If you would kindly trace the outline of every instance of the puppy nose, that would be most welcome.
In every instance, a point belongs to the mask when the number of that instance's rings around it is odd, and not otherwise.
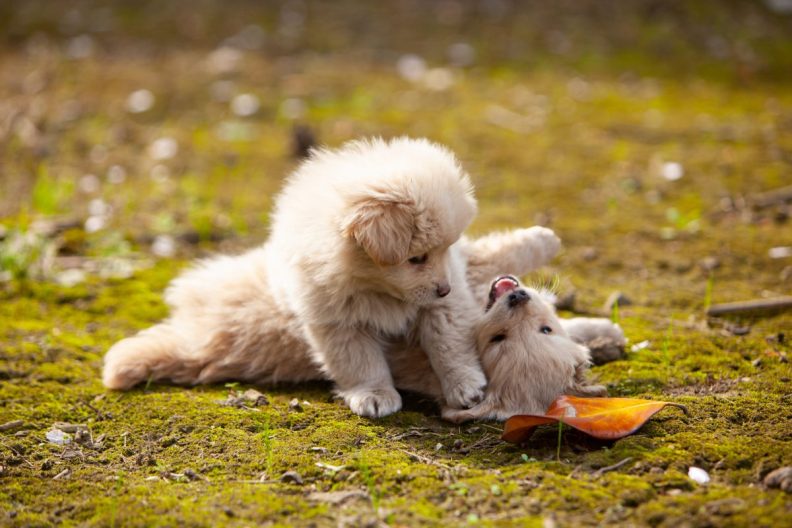
[[[447,296],[450,292],[451,290],[450,285],[446,282],[444,282],[437,285],[436,290],[437,295],[442,298],[443,297]]]
[[[510,307],[514,307],[518,305],[522,304],[526,302],[530,299],[528,292],[523,289],[518,289],[509,294],[508,299],[508,303]]]

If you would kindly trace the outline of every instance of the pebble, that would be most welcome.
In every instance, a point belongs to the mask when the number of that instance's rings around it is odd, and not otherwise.
[[[773,259],[780,259],[785,258],[792,257],[792,246],[780,246],[776,247],[770,248],[768,252],[768,256]]]
[[[710,256],[706,257],[699,261],[699,266],[703,271],[710,272],[720,267],[721,265],[720,260],[716,257]]]
[[[298,473],[294,471],[286,471],[281,475],[280,481],[286,483],[291,483],[299,485],[303,485],[304,482],[302,476]]]
[[[23,426],[25,421],[21,420],[13,420],[15,421],[10,421],[0,425],[0,431],[5,431],[9,430],[16,429]]]
[[[414,82],[420,81],[424,76],[426,74],[427,68],[425,60],[419,56],[412,54],[407,54],[400,57],[397,63],[397,69],[400,75],[407,80]]]
[[[778,488],[788,493],[792,492],[792,467],[788,466],[779,468],[769,473],[764,479],[763,484],[769,488]]]
[[[624,306],[631,305],[632,303],[631,299],[629,298],[623,293],[619,291],[615,291],[609,296],[604,305],[604,309],[608,312],[612,311],[615,305],[618,304],[619,307]]]
[[[178,144],[174,138],[168,137],[163,137],[157,139],[150,144],[148,148],[148,153],[151,158],[155,160],[164,160],[174,158],[178,152]]]
[[[726,326],[727,331],[733,335],[738,336],[743,336],[749,334],[751,329],[750,326],[746,326],[732,325],[730,324]]]
[[[303,408],[301,404],[297,398],[293,398],[289,403],[289,409],[293,411],[299,412],[303,411]]]
[[[240,94],[234,97],[231,102],[231,109],[234,114],[241,117],[248,117],[256,114],[260,107],[260,102],[258,97],[252,94],[244,93],[246,94]]]
[[[676,181],[682,178],[684,174],[684,168],[680,163],[676,162],[667,162],[662,165],[661,173],[664,179],[668,181]]]
[[[269,404],[269,400],[265,395],[254,389],[247,389],[243,394],[244,399],[250,402],[255,406],[263,406]]]
[[[151,250],[156,256],[164,258],[172,257],[176,251],[176,241],[171,235],[158,235],[154,240],[151,246]]]
[[[151,109],[155,102],[155,96],[149,89],[140,89],[133,92],[128,96],[126,104],[127,111],[131,113],[142,113]]]
[[[49,442],[58,445],[65,445],[71,443],[71,435],[63,432],[62,430],[56,429],[50,429],[45,435]]]
[[[599,254],[598,250],[594,247],[584,247],[581,252],[581,256],[583,260],[589,262],[594,260],[598,258]]]
[[[704,469],[693,466],[691,466],[688,471],[688,476],[693,480],[699,484],[703,485],[709,483],[710,477],[708,473]]]

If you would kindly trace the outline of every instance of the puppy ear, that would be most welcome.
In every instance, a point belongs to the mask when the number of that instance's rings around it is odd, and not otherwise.
[[[408,201],[401,201],[378,197],[365,199],[357,203],[342,223],[341,228],[344,235],[355,239],[377,265],[395,265],[401,263],[409,257],[409,251],[415,224],[415,217],[412,203]]]

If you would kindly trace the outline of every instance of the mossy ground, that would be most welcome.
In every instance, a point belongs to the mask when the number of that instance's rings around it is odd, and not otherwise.
[[[93,233],[75,227],[50,240],[62,256],[35,277],[23,278],[26,259],[2,260],[17,277],[0,284],[0,423],[23,419],[22,428],[0,433],[0,525],[172,526],[327,525],[468,525],[616,524],[667,526],[789,526],[791,496],[761,486],[765,473],[792,462],[789,344],[792,314],[706,321],[706,304],[790,293],[790,258],[770,258],[768,249],[792,244],[783,204],[756,211],[743,204],[746,196],[792,183],[792,21],[753,2],[586,2],[550,7],[550,3],[288,3],[264,8],[251,2],[21,3],[0,5],[0,217],[6,230],[33,230],[40,219],[86,219],[92,199],[102,199],[104,227]],[[579,308],[596,312],[612,290],[624,291],[633,302],[617,314],[632,344],[648,340],[649,346],[592,371],[614,394],[684,402],[691,415],[666,410],[625,440],[605,444],[565,430],[557,461],[557,429],[542,428],[525,447],[499,442],[499,423],[452,426],[439,420],[431,404],[412,396],[401,413],[375,422],[357,417],[331,398],[329,385],[262,388],[271,404],[251,410],[219,405],[236,386],[185,388],[152,385],[124,393],[107,392],[99,381],[102,355],[112,343],[164,317],[163,288],[195,256],[254,245],[265,238],[272,196],[294,164],[288,153],[291,125],[299,114],[329,146],[368,134],[426,136],[450,146],[463,159],[477,186],[481,212],[471,233],[541,222],[554,228],[565,242],[565,254],[531,280],[560,275],[562,290],[576,289]],[[52,281],[65,256],[82,264],[112,259],[144,263],[130,278],[101,278],[97,272],[71,288]],[[248,48],[225,73],[207,70],[207,57],[218,45],[251,23],[265,29],[264,41],[241,40]],[[99,447],[49,444],[44,436],[55,421],[87,424]],[[422,55],[434,73],[414,83],[399,76],[394,64],[407,52]],[[236,117],[221,92],[255,93],[261,106],[253,116]],[[311,491],[364,490],[370,498],[339,506],[308,498]],[[200,242],[179,244],[174,259],[155,259],[148,251],[155,234]],[[155,94],[153,107],[137,115],[126,111],[128,94],[141,88]],[[152,160],[148,146],[162,136],[175,138],[180,149],[169,159]],[[446,51],[460,41],[476,51],[471,65],[449,66]],[[713,481],[704,487],[686,477],[690,465],[706,468]],[[681,163],[685,175],[673,182],[660,176],[665,162]],[[594,470],[628,458],[633,461],[598,477]],[[304,485],[279,482],[289,470],[301,473]],[[297,411],[288,407],[292,398],[310,402]],[[97,175],[99,186],[86,185],[85,174]]]

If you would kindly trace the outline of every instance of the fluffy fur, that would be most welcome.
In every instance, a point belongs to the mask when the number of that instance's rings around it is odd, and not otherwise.
[[[479,308],[468,335],[490,381],[483,401],[469,410],[452,409],[445,398],[442,385],[425,351],[413,340],[398,338],[386,343],[386,355],[397,388],[427,394],[441,403],[444,418],[458,422],[476,419],[504,419],[514,414],[543,412],[551,401],[562,394],[602,395],[603,387],[587,385],[582,375],[588,364],[588,350],[580,344],[604,334],[623,336],[621,329],[604,318],[559,320],[550,304],[536,291],[525,289],[528,299],[510,306],[509,295],[522,287],[517,283],[499,296],[485,313],[495,283],[489,284],[495,268],[521,276],[551,259],[559,249],[559,239],[549,230],[537,227],[495,234],[476,240],[461,239],[458,246],[466,268],[466,286]],[[168,302],[173,306],[176,323],[164,323],[117,344],[106,356],[104,384],[111,386],[120,380],[132,385],[147,379],[164,380],[185,384],[206,383],[230,379],[267,383],[328,379],[314,360],[295,315],[281,311],[255,258],[222,257],[181,277],[168,291]],[[178,327],[189,334],[215,336],[204,346],[190,351],[183,347],[184,338],[168,334]],[[196,308],[199,298],[213,298],[214,310],[184,311],[179,306]],[[176,292],[195,294],[196,298],[173,297]],[[554,330],[549,334],[541,333],[544,325]],[[575,329],[575,336],[567,335],[566,328]],[[494,336],[504,334],[506,339],[493,341]]]
[[[516,414],[542,414],[557,397],[563,394],[583,396],[602,396],[606,394],[605,387],[587,384],[584,374],[591,363],[589,350],[569,335],[567,328],[572,327],[579,329],[589,327],[588,336],[598,335],[600,331],[621,335],[621,329],[606,319],[562,320],[558,318],[553,307],[540,292],[522,286],[516,278],[507,276],[498,279],[491,284],[487,311],[477,325],[475,335],[477,347],[488,382],[485,399],[478,405],[467,410],[443,409],[443,417],[448,420],[458,422],[476,419],[491,419],[504,420]]]
[[[471,331],[478,309],[470,289],[466,287],[465,258],[457,242],[476,212],[471,183],[450,151],[427,141],[403,138],[391,141],[352,142],[338,151],[318,151],[291,176],[276,201],[270,238],[264,246],[237,257],[222,257],[206,261],[174,280],[165,295],[172,314],[166,321],[117,344],[106,355],[103,381],[109,388],[126,389],[148,378],[191,384],[233,379],[267,382],[330,378],[353,413],[374,417],[398,411],[402,400],[395,389],[384,351],[394,340],[421,347],[438,376],[444,401],[451,407],[469,407],[481,400],[486,381],[476,356]]]

